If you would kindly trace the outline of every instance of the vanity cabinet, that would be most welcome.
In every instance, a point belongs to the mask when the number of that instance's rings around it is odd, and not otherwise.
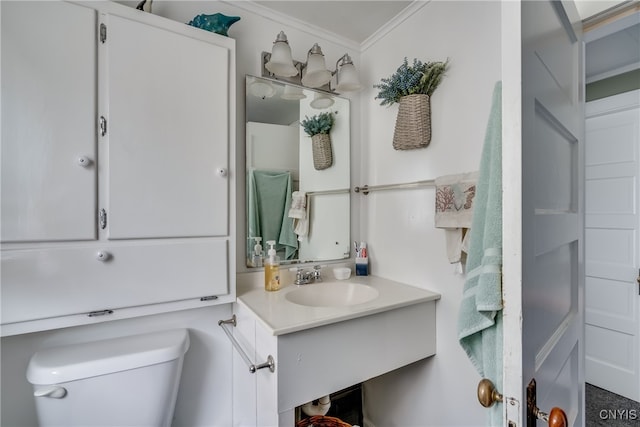
[[[293,303],[287,295],[302,289],[293,284],[276,292],[266,292],[259,287],[245,288],[241,282],[237,301],[233,306],[236,322],[232,332],[241,349],[234,350],[233,363],[233,402],[234,426],[295,426],[295,410],[298,406],[434,355],[436,351],[436,303],[440,296],[435,293],[373,276],[361,276],[348,282],[338,282],[339,286],[355,285],[369,286],[376,290],[378,296],[372,300],[351,306],[343,304],[310,306]],[[271,356],[276,364],[273,372],[266,368],[251,374],[240,352],[241,350],[253,364],[262,364]],[[326,281],[309,287],[327,288],[325,292],[331,292]]]
[[[0,235],[2,242],[2,313],[3,335],[13,324],[40,321],[25,330],[48,328],[42,320],[76,315],[78,324],[89,314],[119,314],[119,309],[145,307],[144,314],[230,301],[235,298],[235,130],[235,40],[115,3],[97,2],[54,2],[1,2],[2,12],[2,219]]]

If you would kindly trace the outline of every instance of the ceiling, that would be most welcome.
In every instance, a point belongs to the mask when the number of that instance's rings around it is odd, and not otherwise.
[[[328,1],[304,0],[302,1],[254,1],[260,5],[272,9],[280,13],[314,25],[360,44],[373,34],[378,29],[412,3],[414,1],[378,1],[362,0],[340,1]]]
[[[382,26],[397,15],[414,2],[395,0],[391,1],[361,0],[340,1],[334,0],[299,0],[295,1],[254,1],[254,3],[304,22],[310,23],[316,26],[358,43],[362,43]],[[624,0],[574,0],[581,18],[584,19],[601,12],[623,1]]]

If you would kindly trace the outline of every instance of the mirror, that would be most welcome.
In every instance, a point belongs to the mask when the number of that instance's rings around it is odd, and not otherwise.
[[[276,242],[275,248],[282,264],[323,261],[348,258],[350,254],[350,100],[335,95],[269,79],[246,76],[246,160],[247,228],[246,257],[248,267],[262,267],[261,258],[255,255],[256,236],[260,241],[263,258],[267,253],[269,239]],[[301,122],[323,113],[330,113],[334,120],[328,138],[311,138],[305,133]]]

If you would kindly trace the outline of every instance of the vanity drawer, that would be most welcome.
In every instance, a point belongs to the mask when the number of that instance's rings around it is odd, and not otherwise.
[[[130,242],[123,244],[94,244],[16,250],[3,250],[1,270],[2,290],[2,324],[122,308],[227,294],[229,290],[228,263],[228,243],[226,239],[191,239],[177,242],[158,241]]]

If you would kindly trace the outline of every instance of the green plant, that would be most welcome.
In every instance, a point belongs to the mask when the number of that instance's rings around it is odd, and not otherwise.
[[[305,116],[305,119],[301,123],[305,132],[310,136],[313,136],[317,134],[329,134],[330,131],[334,123],[333,115],[329,112],[325,112],[311,117]]]
[[[382,99],[380,105],[390,105],[398,101],[403,96],[414,94],[425,94],[431,96],[440,83],[448,66],[448,60],[443,62],[422,62],[414,58],[412,65],[409,65],[406,56],[401,66],[388,78],[382,78],[380,83],[372,86],[380,90],[375,99]]]

